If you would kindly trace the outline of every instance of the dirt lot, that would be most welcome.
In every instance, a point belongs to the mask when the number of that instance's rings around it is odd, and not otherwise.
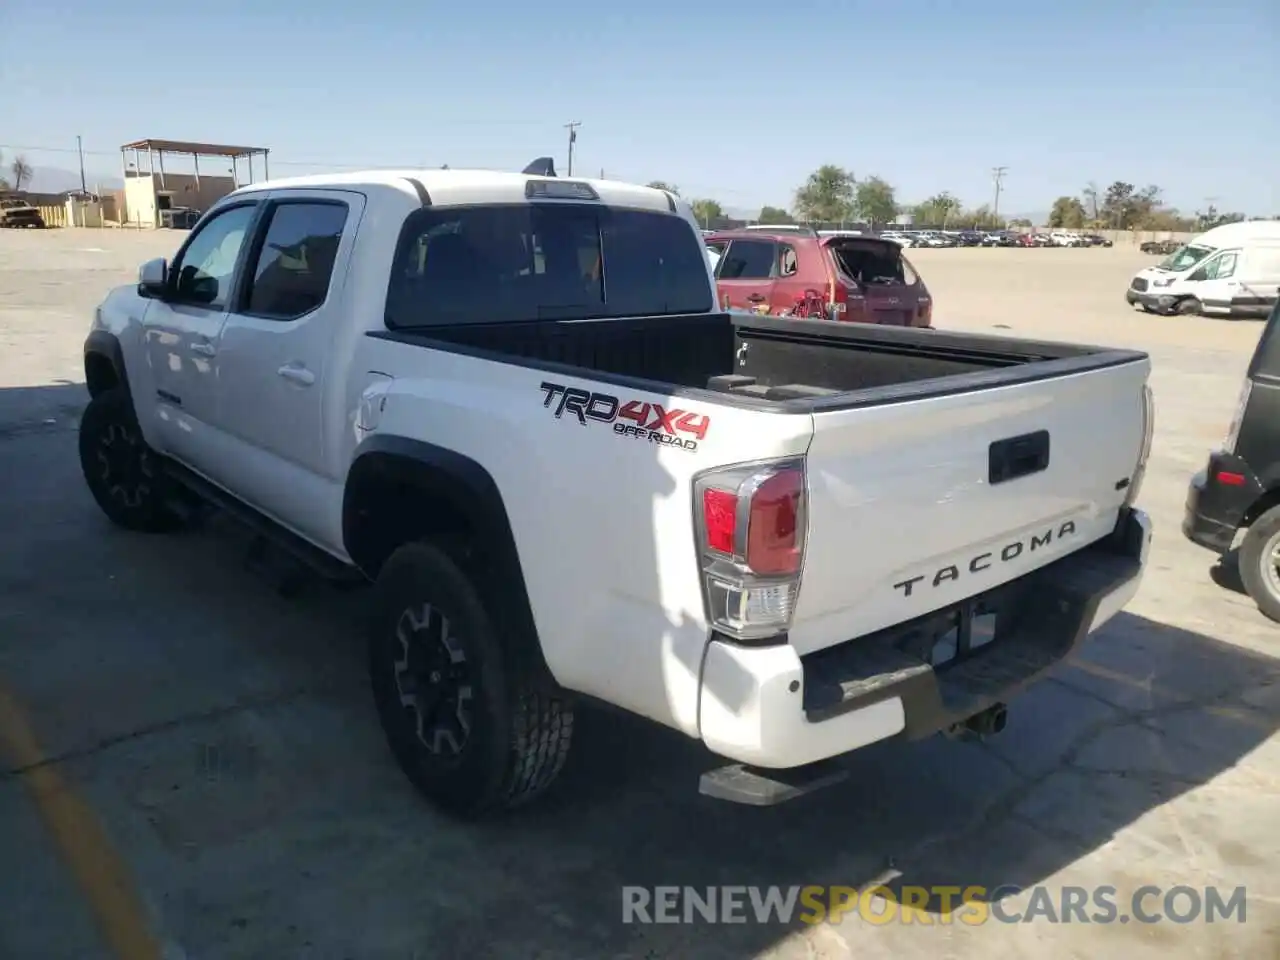
[[[91,306],[110,285],[130,279],[139,260],[172,251],[177,236],[51,230],[0,234],[0,524],[8,543],[0,563],[0,956],[50,959],[138,955],[151,937],[173,958],[686,957],[1128,956],[1276,956],[1280,946],[1280,739],[1280,633],[1242,596],[1210,580],[1210,556],[1182,540],[1178,527],[1187,480],[1224,432],[1258,325],[1139,315],[1122,300],[1129,275],[1148,258],[1127,250],[940,250],[912,254],[937,299],[939,326],[1144,347],[1154,358],[1159,430],[1141,501],[1158,524],[1150,571],[1134,604],[1093,639],[1083,659],[1012,704],[1009,730],[988,744],[930,742],[858,755],[852,783],[778,809],[753,811],[699,798],[695,778],[711,761],[695,744],[622,716],[587,713],[565,778],[545,804],[507,822],[469,829],[447,823],[420,803],[388,758],[364,687],[360,596],[315,588],[288,600],[243,567],[243,536],[220,527],[179,538],[138,538],[108,527],[78,477],[74,430],[85,399],[79,353]],[[864,885],[887,877],[896,884],[1019,885],[1117,887],[1120,909],[1141,885],[1248,888],[1247,922],[1020,923],[875,925],[851,915],[838,924],[623,925],[622,885]]]

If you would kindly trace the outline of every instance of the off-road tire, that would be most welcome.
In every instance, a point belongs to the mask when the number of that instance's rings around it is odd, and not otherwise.
[[[1280,540],[1280,505],[1267,511],[1250,526],[1241,543],[1238,553],[1239,574],[1246,591],[1262,613],[1273,621],[1280,622],[1280,576],[1267,569],[1274,563],[1273,552]]]
[[[128,530],[150,533],[169,533],[183,526],[183,517],[171,507],[172,490],[162,471],[160,458],[145,442],[127,393],[118,387],[99,394],[89,402],[81,418],[79,430],[79,455],[84,478],[97,504],[113,523]]]
[[[368,652],[371,686],[379,718],[393,754],[406,776],[431,803],[450,814],[471,820],[523,804],[541,794],[561,771],[570,747],[573,725],[572,706],[564,692],[557,688],[534,649],[536,638],[508,633],[515,618],[500,616],[450,552],[441,545],[416,541],[398,548],[382,567],[375,585],[374,612]],[[446,757],[457,741],[442,743],[438,732],[424,733],[423,710],[434,711],[405,690],[413,644],[448,646],[450,670],[456,666],[465,680],[446,681],[460,684],[445,705],[453,709],[449,725],[461,716],[464,687],[470,717],[458,752]],[[410,692],[434,681],[430,679],[408,681]],[[439,702],[440,694],[428,689],[423,700]]]

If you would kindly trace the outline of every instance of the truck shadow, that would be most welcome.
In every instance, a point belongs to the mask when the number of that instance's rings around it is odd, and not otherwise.
[[[218,524],[183,538],[138,538],[110,529],[82,488],[71,435],[50,439],[50,477],[0,477],[8,519],[31,553],[21,564],[0,565],[0,595],[10,607],[44,617],[34,638],[85,637],[95,650],[91,677],[73,659],[20,649],[19,617],[0,651],[41,732],[65,740],[48,751],[111,765],[83,777],[130,797],[109,807],[125,817],[141,784],[163,783],[163,799],[145,810],[163,852],[170,836],[179,854],[140,852],[148,885],[201,904],[202,924],[174,912],[175,935],[202,955],[308,956],[299,941],[339,955],[737,958],[761,953],[818,916],[758,917],[746,896],[746,922],[625,923],[624,898],[631,887],[653,887],[883,887],[900,900],[909,887],[1029,887],[1065,870],[1170,801],[1231,771],[1280,728],[1280,662],[1211,637],[1121,613],[1089,643],[1080,659],[1011,704],[1007,731],[989,742],[883,743],[849,757],[850,781],[780,807],[756,809],[709,800],[696,793],[699,773],[721,763],[694,741],[626,714],[584,706],[573,751],[560,781],[539,804],[487,824],[457,824],[426,808],[396,770],[376,725],[364,675],[365,590],[337,593],[316,584],[291,601],[282,600],[241,569],[242,535]],[[85,396],[81,384],[0,391],[0,441],[16,441],[43,432],[70,433]],[[255,770],[212,787],[189,783],[193,744],[257,736]],[[1259,877],[1280,850],[1240,850],[1206,834],[1194,839],[1243,877]],[[650,511],[630,511],[618,542],[654,544]],[[632,557],[641,589],[656,588],[657,556]],[[253,918],[254,943],[230,940],[241,916]],[[672,481],[654,459],[653,495],[663,496]],[[115,832],[149,838],[151,828],[125,822]],[[932,897],[921,908],[937,917],[945,905]]]
[[[1116,839],[1117,834],[1168,802],[1230,770],[1280,729],[1280,698],[1262,699],[1280,683],[1280,662],[1204,636],[1123,612],[1094,637],[1077,665],[1065,667],[1012,704],[1008,730],[988,743],[954,742],[939,737],[913,744],[885,743],[850,757],[851,781],[774,809],[742,808],[696,796],[697,773],[717,762],[696,745],[632,719],[604,713],[590,718],[555,805],[535,811],[511,826],[507,839],[532,829],[573,862],[590,861],[592,882],[554,896],[555,872],[540,877],[539,901],[552,900],[584,929],[601,928],[598,951],[639,950],[631,955],[745,956],[766,949],[791,930],[823,917],[799,906],[791,923],[756,923],[749,897],[744,897],[746,922],[707,925],[695,911],[691,923],[624,924],[624,888],[744,886],[843,886],[837,900],[879,886],[877,911],[911,896],[918,909],[936,916],[947,906],[944,897],[908,893],[906,888],[983,887],[984,897],[1001,888],[1034,886]],[[1251,868],[1261,883],[1268,853],[1235,851],[1237,872]],[[1219,847],[1215,836],[1191,839],[1201,850]],[[671,913],[683,920],[683,900]]]

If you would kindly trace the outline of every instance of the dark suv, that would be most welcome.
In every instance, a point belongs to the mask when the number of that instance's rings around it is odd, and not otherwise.
[[[1280,302],[1272,311],[1255,349],[1228,434],[1221,448],[1210,453],[1206,468],[1194,477],[1189,488],[1182,528],[1185,537],[1223,557],[1230,551],[1240,530],[1245,531],[1237,553],[1240,576],[1247,591],[1264,615],[1280,623],[1280,332]]]

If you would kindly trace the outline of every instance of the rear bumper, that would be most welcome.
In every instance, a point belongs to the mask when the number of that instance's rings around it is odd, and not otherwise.
[[[994,638],[965,657],[934,668],[926,659],[942,616],[958,615],[960,608],[854,640],[801,658],[791,646],[747,647],[713,640],[702,667],[699,724],[701,738],[712,752],[752,766],[775,769],[796,767],[835,757],[896,735],[915,740],[948,728],[997,703],[1008,701],[1073,654],[1088,634],[1119,612],[1137,592],[1150,547],[1151,525],[1145,512],[1124,510],[1113,534],[1020,580],[964,603],[995,612]]]
[[[1216,450],[1210,456],[1206,468],[1194,476],[1189,485],[1185,504],[1182,531],[1187,540],[1221,555],[1229,550],[1248,510],[1264,492],[1262,486],[1248,465],[1239,457]],[[1224,475],[1231,479],[1225,482]]]

